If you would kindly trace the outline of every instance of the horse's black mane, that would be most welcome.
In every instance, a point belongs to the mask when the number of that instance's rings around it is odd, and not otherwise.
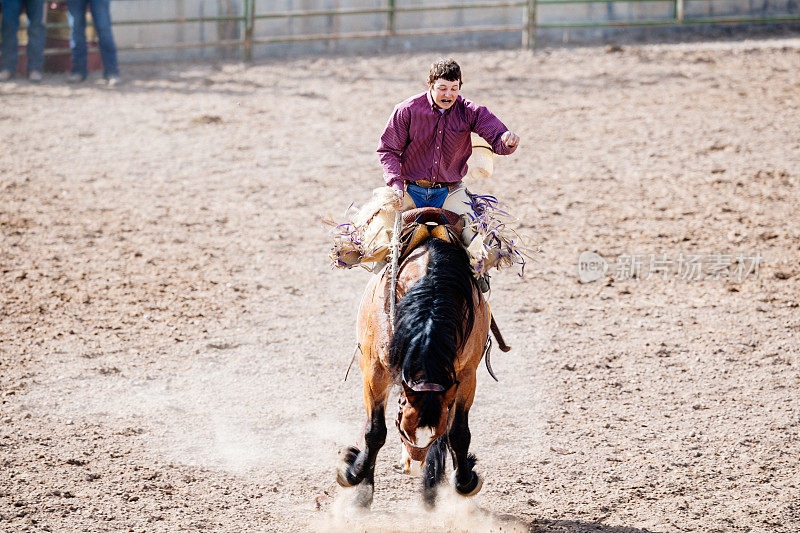
[[[394,335],[391,340],[389,350],[389,363],[393,370],[399,373],[405,383],[420,380],[441,385],[447,390],[456,382],[454,363],[458,352],[465,344],[473,327],[475,315],[473,292],[476,282],[471,272],[468,255],[462,246],[452,244],[433,237],[425,244],[429,254],[426,276],[418,280],[398,303]]]

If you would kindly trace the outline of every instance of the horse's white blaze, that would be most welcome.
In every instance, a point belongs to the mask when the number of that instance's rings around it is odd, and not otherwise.
[[[416,446],[422,448],[426,447],[434,440],[435,436],[435,428],[429,427],[418,427],[415,431],[415,438]]]

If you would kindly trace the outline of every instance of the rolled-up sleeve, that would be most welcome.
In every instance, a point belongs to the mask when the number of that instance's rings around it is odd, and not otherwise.
[[[401,171],[401,157],[409,142],[409,127],[410,109],[405,106],[397,106],[392,114],[381,136],[378,150],[386,184],[398,190],[403,190],[404,186]]]
[[[471,102],[465,102],[472,130],[489,143],[495,153],[502,155],[508,155],[512,153],[516,150],[516,146],[512,147],[508,147],[503,144],[501,139],[503,134],[509,130],[500,120],[485,107],[477,105]]]

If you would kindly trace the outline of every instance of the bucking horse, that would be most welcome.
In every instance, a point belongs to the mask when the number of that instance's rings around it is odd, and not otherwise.
[[[355,503],[368,508],[373,499],[376,456],[387,437],[386,406],[390,390],[398,382],[401,386],[396,426],[410,460],[425,462],[422,471],[424,501],[430,506],[435,505],[436,487],[443,478],[448,450],[452,455],[454,470],[451,483],[458,494],[470,497],[480,491],[484,480],[473,470],[475,459],[469,452],[471,438],[468,417],[476,391],[476,372],[483,355],[488,350],[491,319],[490,309],[474,278],[467,253],[458,237],[460,231],[458,215],[433,207],[404,212],[403,250],[397,271],[396,294],[398,300],[395,323],[390,322],[391,276],[387,267],[383,273],[372,277],[361,300],[357,321],[357,339],[366,415],[363,448],[349,447],[341,451],[342,459],[337,471],[337,482],[344,487],[357,486]],[[492,327],[502,350],[507,350],[496,328]]]

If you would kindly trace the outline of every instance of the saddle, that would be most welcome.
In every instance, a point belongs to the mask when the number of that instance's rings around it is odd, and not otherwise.
[[[423,207],[402,212],[403,227],[400,238],[401,246],[400,261],[404,260],[412,251],[430,238],[438,238],[454,244],[463,245],[461,239],[461,233],[464,227],[464,221],[460,215],[451,211],[432,207]]]

